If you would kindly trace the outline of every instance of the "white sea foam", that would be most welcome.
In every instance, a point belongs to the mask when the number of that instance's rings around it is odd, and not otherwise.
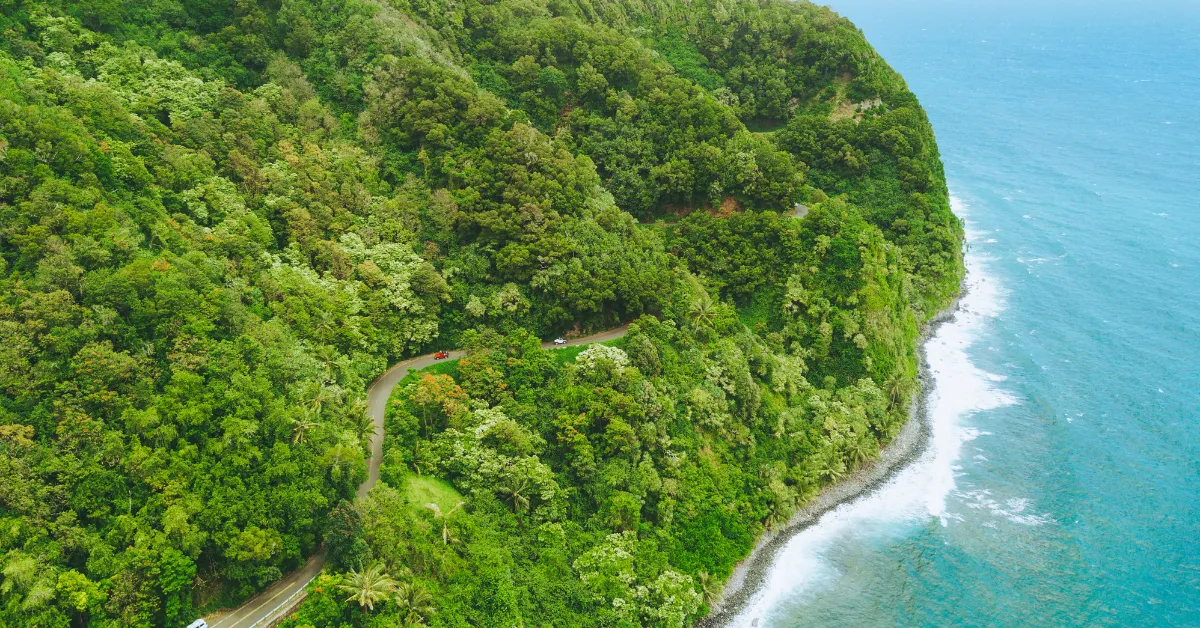
[[[981,328],[1002,311],[1004,301],[1001,289],[987,270],[988,259],[967,255],[967,293],[954,320],[942,325],[925,346],[930,372],[935,383],[929,398],[931,443],[923,455],[875,491],[841,505],[822,516],[818,522],[790,539],[777,555],[761,588],[754,594],[730,626],[756,626],[779,603],[832,584],[836,579],[836,568],[824,555],[837,542],[856,537],[898,536],[913,525],[936,518],[944,527],[952,521],[962,521],[961,515],[947,511],[946,499],[954,490],[963,444],[985,434],[964,425],[962,420],[972,413],[1014,403],[1013,399],[997,386],[1003,378],[984,372],[971,363],[967,351],[974,343]],[[1025,512],[1027,504],[996,504],[997,512],[1009,519],[1035,517]],[[967,206],[956,198],[951,201],[957,214],[966,220]],[[967,242],[976,242],[980,236],[967,223]]]
[[[1027,512],[1031,504],[1030,500],[1023,498],[1013,498],[1007,499],[1002,503],[993,498],[990,491],[984,489],[958,493],[968,508],[985,511],[996,517],[1005,519],[1013,523],[1029,526],[1036,526],[1054,522],[1053,518],[1048,514],[1035,514]]]

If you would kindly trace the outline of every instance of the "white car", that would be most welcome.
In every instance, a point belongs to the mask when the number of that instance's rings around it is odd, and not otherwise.
[[[208,625],[204,619],[196,619],[193,623],[189,624],[188,628],[208,628]]]
[[[560,338],[557,338],[553,341],[555,345],[561,346],[567,344],[567,340],[563,338],[559,337]]]

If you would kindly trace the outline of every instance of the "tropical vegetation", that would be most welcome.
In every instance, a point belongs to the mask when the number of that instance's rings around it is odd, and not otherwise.
[[[324,543],[328,564],[286,626],[686,625],[705,614],[738,559],[823,487],[873,458],[905,421],[916,381],[918,326],[953,297],[962,274],[960,224],[952,213],[933,132],[917,100],[853,25],[824,7],[778,0],[168,0],[0,0],[0,626],[182,626],[206,610],[237,604],[305,562]],[[382,481],[364,500],[353,499],[370,453],[364,389],[389,363],[448,346],[466,349],[466,357],[402,381],[388,402]],[[539,339],[620,325],[631,323],[621,341],[555,351],[540,349]]]

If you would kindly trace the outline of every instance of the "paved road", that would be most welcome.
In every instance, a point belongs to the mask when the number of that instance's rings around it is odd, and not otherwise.
[[[289,602],[302,592],[306,585],[322,571],[326,551],[322,547],[299,569],[286,576],[236,609],[220,614],[212,614],[206,620],[210,628],[255,628],[269,625],[276,615],[291,608]],[[437,362],[432,353],[397,363],[380,376],[368,389],[368,411],[374,423],[374,432],[371,439],[367,478],[357,489],[356,496],[363,499],[379,480],[384,430],[384,420],[386,403],[394,387],[411,370],[420,370]],[[585,337],[570,339],[565,346],[575,346],[613,340],[626,335],[628,324]],[[450,351],[448,359],[458,359],[465,354],[461,351]],[[552,342],[543,343],[543,348],[557,348]]]

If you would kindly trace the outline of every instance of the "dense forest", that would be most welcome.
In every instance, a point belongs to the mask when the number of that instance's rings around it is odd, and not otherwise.
[[[784,524],[799,505],[876,454],[904,423],[916,384],[918,326],[952,298],[962,277],[961,226],[952,213],[932,129],[914,96],[850,23],[823,7],[781,0],[38,0],[0,1],[0,626],[182,626],[209,609],[235,605],[298,566],[323,543],[330,561],[286,626],[684,626],[704,615],[734,566],[765,530]],[[448,346],[466,349],[467,357],[406,378],[389,400],[382,481],[365,499],[353,499],[365,471],[371,427],[364,390],[391,362]],[[618,342],[544,351],[538,339],[631,323]]]

